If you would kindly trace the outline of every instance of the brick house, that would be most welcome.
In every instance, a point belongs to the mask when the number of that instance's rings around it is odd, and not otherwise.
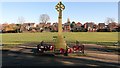
[[[45,23],[44,30],[45,31],[50,32],[50,28],[51,24],[50,22],[46,24]]]
[[[109,27],[110,31],[115,30],[113,29],[118,28],[117,25],[117,23],[115,22],[110,23],[108,25],[108,29]]]
[[[49,23],[45,24],[45,27],[50,27],[51,25],[50,21]]]
[[[44,27],[45,23],[39,23],[37,26],[37,27],[42,28]]]
[[[16,24],[2,24],[4,25],[3,28],[4,26],[4,31],[11,31],[15,30],[16,26]]]
[[[0,24],[0,33],[2,33],[2,24]]]
[[[24,33],[24,31],[29,31],[30,29],[31,28],[36,27],[35,24],[36,23],[23,23],[21,27],[21,29]]]
[[[5,31],[5,29],[8,25],[8,23],[4,23],[3,25],[2,23],[2,30]]]
[[[93,32],[94,30],[94,23],[92,22],[87,22],[84,24],[84,28],[88,30],[88,32]]]
[[[2,24],[0,24],[0,30],[2,30]]]
[[[98,25],[94,24],[93,28],[93,32],[97,32]]]
[[[63,31],[66,32],[70,32],[70,28],[71,30],[70,25],[70,19],[68,18],[66,23],[63,24]]]
[[[83,25],[79,22],[77,23],[76,24],[74,28],[75,30],[79,31],[83,28],[81,26]]]
[[[63,26],[64,32],[70,32],[70,23],[65,23]]]
[[[53,23],[50,27],[50,31],[58,31],[58,23],[56,22],[57,23]]]
[[[98,25],[98,29],[105,29],[105,23],[99,23]]]
[[[40,23],[36,25],[36,28],[39,30],[37,31],[43,30],[49,32],[50,31],[51,23],[49,22],[47,23]]]
[[[3,23],[5,24],[1,24],[1,32],[2,30],[4,34],[4,32],[7,33],[5,32],[9,33],[13,33],[14,32],[15,33],[17,29],[17,25],[13,23],[11,24]]]
[[[77,26],[81,27],[82,25],[79,21],[77,24],[76,22],[76,26]]]

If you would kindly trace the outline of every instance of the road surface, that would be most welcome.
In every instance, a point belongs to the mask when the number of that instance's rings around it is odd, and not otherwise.
[[[5,66],[90,66],[90,67],[94,66],[98,67],[105,66],[113,67],[117,67],[120,65],[117,63],[107,62],[99,61],[100,60],[87,59],[90,57],[82,57],[76,58],[72,57],[74,58],[70,57],[56,56],[48,54],[49,55],[38,55],[28,54],[16,52],[8,51],[3,51],[2,54],[2,64],[3,68]]]
[[[118,68],[120,64],[118,63],[118,59],[116,59],[116,57],[112,59],[104,59],[106,58],[110,56],[108,55],[104,56],[103,54],[97,55],[95,53],[93,57],[92,54],[93,52],[88,51],[88,52],[90,55],[91,56],[87,56],[71,57],[59,56],[55,56],[52,54],[50,54],[36,55],[32,52],[37,48],[35,47],[31,47],[34,46],[36,45],[31,44],[33,45],[30,47],[26,47],[26,46],[30,46],[30,44],[28,44],[26,45],[22,46],[8,50],[2,50],[2,53],[1,52],[0,56],[2,55],[2,67],[11,66],[81,66],[96,67],[100,67],[104,66],[117,68],[117,66]],[[105,57],[105,58],[99,59],[98,58],[99,57]],[[97,58],[95,56],[99,56]],[[91,46],[94,47],[96,46]],[[85,52],[87,52],[86,50]],[[112,56],[114,56],[113,54]],[[110,58],[112,58],[111,56]]]

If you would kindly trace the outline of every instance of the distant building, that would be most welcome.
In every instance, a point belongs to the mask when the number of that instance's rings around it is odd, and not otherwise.
[[[70,28],[71,30],[70,25],[70,19],[68,17],[67,21],[68,22],[64,24],[63,29],[64,32],[70,32]]]
[[[50,27],[51,25],[50,21],[49,23],[45,24],[45,27]]]
[[[50,32],[51,23],[49,22],[50,23],[45,24],[44,29],[45,30],[43,31]]]
[[[45,24],[46,23],[40,23],[36,26],[42,28],[43,28]]]
[[[9,24],[8,23],[4,23],[3,25],[2,23],[2,30],[5,31],[7,31],[5,29]]]
[[[58,23],[56,22],[57,23],[53,23],[50,27],[50,31],[56,32],[57,30],[58,32]]]
[[[1,26],[0,30],[2,30],[4,34],[5,33],[13,33],[14,31],[14,33],[18,31],[16,31],[17,29],[16,23],[15,25],[14,23],[10,24],[4,23],[5,24],[1,24]]]
[[[0,30],[2,30],[2,24],[0,24]]]
[[[109,22],[108,27],[110,30],[111,31],[117,27],[117,23],[113,22],[111,23],[110,24]]]
[[[76,24],[74,28],[74,31],[79,31],[77,32],[81,31],[82,27],[81,28],[82,24],[80,22],[76,23]]]
[[[110,23],[107,25],[104,24],[106,23],[98,23],[98,25],[94,24],[94,22],[87,22],[83,25],[82,26],[81,22],[75,23],[74,20],[71,24],[70,21],[70,19],[68,18],[66,23],[62,24],[62,28],[64,32],[71,32],[69,31],[74,32],[88,32],[86,31],[93,32],[97,32],[95,31],[102,32],[107,32],[111,31],[118,32],[116,31],[120,32],[120,24],[118,24],[115,22]],[[41,31],[50,32],[57,32],[58,30],[58,23],[56,22],[52,24],[49,22],[47,23],[40,23],[36,25],[35,23],[30,23],[16,24],[12,23],[14,24],[3,23],[5,24],[0,24],[0,30],[6,33],[7,31],[7,33],[12,32],[43,32]]]
[[[98,25],[98,29],[105,29],[105,23],[99,23]]]
[[[64,26],[64,32],[70,32],[70,24],[69,23],[65,23]]]
[[[87,22],[84,24],[84,28],[88,30],[88,32],[93,32],[94,27],[94,23],[92,22]]]
[[[21,27],[21,30],[24,31],[29,31],[30,29],[31,28],[36,27],[35,24],[36,23],[23,23]]]
[[[98,25],[94,24],[93,28],[93,32],[97,32]]]
[[[79,21],[77,24],[76,22],[76,26],[81,27],[82,25]]]

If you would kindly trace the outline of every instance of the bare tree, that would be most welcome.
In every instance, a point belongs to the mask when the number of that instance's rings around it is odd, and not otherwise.
[[[43,14],[39,16],[41,17],[39,18],[41,22],[46,24],[48,20],[49,22],[50,18],[47,14]]]
[[[22,25],[25,21],[25,18],[21,16],[22,17],[18,17],[18,26],[20,29],[20,33],[22,30]]]
[[[115,19],[113,18],[108,18],[110,17],[106,18],[105,23],[107,24],[116,22],[115,21]]]
[[[25,22],[25,18],[23,17],[18,17],[18,22],[19,24],[23,24]]]

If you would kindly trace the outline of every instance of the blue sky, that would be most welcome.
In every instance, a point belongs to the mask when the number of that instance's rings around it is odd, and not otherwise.
[[[59,0],[0,0],[2,2],[57,2],[61,0]],[[62,0],[60,1],[67,2],[119,2],[120,0]]]
[[[64,24],[67,20],[67,18],[70,18],[71,23],[72,21],[84,23],[87,22],[92,22],[90,21],[97,23],[104,22],[107,17],[109,17],[114,18],[117,22],[118,18],[118,3],[116,2],[63,2],[63,3],[66,7],[64,11],[63,12],[63,22]],[[17,21],[18,17],[23,16],[25,18],[26,22],[32,22],[39,23],[39,16],[42,14],[48,14],[50,17],[50,21],[48,22],[55,22],[59,21],[57,19],[58,14],[56,10],[55,9],[55,4],[56,6],[57,2],[3,2],[2,5],[2,23],[8,22],[9,23],[17,23]]]

